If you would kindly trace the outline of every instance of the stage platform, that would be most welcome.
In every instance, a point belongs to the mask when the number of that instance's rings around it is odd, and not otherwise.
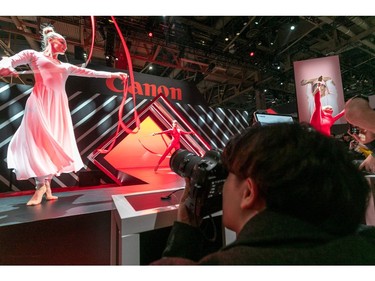
[[[164,196],[167,191],[182,190],[185,185],[184,179],[174,173],[168,168],[160,168],[156,174],[152,168],[127,170],[126,172],[134,177],[141,178],[146,184],[123,186],[114,186],[106,185],[98,186],[57,188],[52,190],[60,199],[53,201],[43,200],[41,204],[36,206],[25,205],[32,195],[34,191],[19,193],[0,193],[0,265],[117,265],[121,258],[117,246],[112,242],[126,239],[127,235],[123,236],[120,230],[114,230],[115,220],[117,210],[114,198],[137,196],[141,193],[148,194],[161,192]],[[140,251],[139,264],[145,265],[159,258],[167,240],[170,228],[164,227],[143,232],[138,241],[142,247]],[[374,176],[368,176],[372,189],[372,194],[366,216],[366,224],[375,225],[375,212],[374,201],[375,191]],[[176,208],[177,197],[183,193],[179,191],[170,203],[172,208]],[[216,225],[220,224],[219,217]],[[144,206],[151,206],[145,202]],[[135,206],[134,213],[138,211]],[[148,196],[142,198],[147,200]],[[155,201],[155,196],[151,199]]]
[[[34,192],[17,194],[13,193],[1,194],[0,203],[0,265],[45,265],[49,264],[56,265],[112,265],[114,258],[111,254],[111,227],[112,213],[115,207],[112,199],[113,195],[127,195],[142,192],[149,192],[155,190],[174,190],[178,188],[183,188],[185,184],[184,179],[177,175],[168,168],[160,168],[157,173],[150,169],[130,169],[124,172],[141,179],[147,184],[123,186],[104,186],[60,188],[53,189],[53,193],[58,196],[59,200],[49,201],[43,200],[40,205],[32,206],[25,205]]]

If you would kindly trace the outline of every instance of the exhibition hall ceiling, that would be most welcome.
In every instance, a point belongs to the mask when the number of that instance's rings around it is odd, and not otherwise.
[[[264,96],[266,104],[260,106],[268,108],[296,103],[293,62],[303,60],[339,55],[345,100],[357,94],[374,95],[375,53],[375,17],[365,16],[116,16],[115,19],[124,37],[131,56],[133,71],[174,79],[188,81],[195,84],[209,106],[252,111],[260,107],[255,98],[256,93]],[[40,50],[40,26],[47,23],[53,24],[55,30],[65,36],[69,45],[65,59],[72,63],[82,63],[85,59],[83,55],[90,50],[92,34],[92,22],[90,16],[0,16],[0,55],[10,55],[27,48]],[[111,17],[95,16],[95,41],[91,63],[116,68],[127,68],[119,50],[121,42]],[[32,77],[20,77],[21,83],[33,83]],[[1,79],[9,82],[8,78]]]

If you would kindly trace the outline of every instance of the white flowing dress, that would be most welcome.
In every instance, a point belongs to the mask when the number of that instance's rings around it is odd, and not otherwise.
[[[71,172],[78,172],[84,165],[77,147],[65,86],[68,75],[101,78],[111,78],[110,72],[92,70],[75,66],[68,63],[56,62],[51,60],[42,53],[32,50],[25,50],[11,57],[3,59],[0,63],[0,68],[12,66],[14,68],[20,65],[29,65],[34,73],[35,79],[35,85],[26,103],[23,118],[21,123],[10,142],[8,147],[7,164],[9,169],[13,169],[18,180],[22,180],[32,178]]]

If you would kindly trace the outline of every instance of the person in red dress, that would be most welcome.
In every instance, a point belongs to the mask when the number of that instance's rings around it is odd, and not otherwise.
[[[341,118],[344,114],[346,110],[343,110],[339,113],[333,117],[333,109],[331,105],[322,106],[321,101],[321,86],[318,85],[313,94],[314,96],[315,107],[310,120],[310,124],[318,131],[323,134],[327,136],[331,136],[331,128],[335,122]]]
[[[176,152],[176,150],[180,149],[180,141],[181,135],[190,134],[194,134],[194,132],[188,132],[184,131],[179,128],[176,120],[172,120],[172,127],[171,129],[151,134],[154,136],[156,135],[167,134],[171,135],[172,139],[170,143],[167,147],[165,151],[159,160],[154,170],[156,173],[161,163],[172,150],[173,148]]]

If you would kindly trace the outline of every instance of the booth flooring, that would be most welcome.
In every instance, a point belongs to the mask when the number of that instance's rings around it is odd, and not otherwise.
[[[26,206],[34,191],[26,192],[1,194],[0,203],[0,265],[9,264],[21,265],[26,264],[73,264],[82,265],[99,264],[108,265],[112,261],[110,245],[111,233],[111,213],[114,208],[112,195],[129,194],[143,192],[183,188],[185,184],[184,179],[173,172],[168,168],[160,168],[156,173],[151,169],[135,169],[129,170],[125,172],[141,179],[146,184],[123,186],[94,186],[82,188],[77,187],[53,189],[53,194],[60,197],[56,200],[50,201],[43,200],[41,204],[34,206]]]

